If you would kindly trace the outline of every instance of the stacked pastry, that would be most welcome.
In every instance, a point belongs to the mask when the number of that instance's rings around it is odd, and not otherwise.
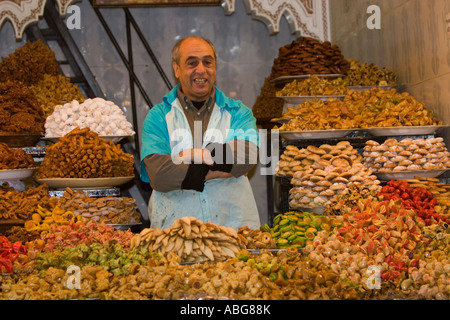
[[[371,190],[378,190],[380,182],[370,169],[366,168],[361,162],[362,157],[358,153],[351,145],[348,141],[342,141],[334,145],[323,144],[319,147],[309,146],[303,149],[299,149],[294,146],[288,146],[280,158],[277,174],[279,176],[292,177],[291,182],[293,187],[289,192],[289,205],[291,209],[314,208],[323,207],[330,201],[332,197],[338,194],[342,194],[352,185],[365,187]]]
[[[396,172],[426,170],[440,170],[450,168],[450,163],[449,154],[442,137],[428,139],[420,138],[416,139],[408,138],[398,141],[395,139],[388,139],[382,144],[372,140],[367,141],[363,154],[363,163],[375,172]]]
[[[292,177],[296,171],[304,171],[310,168],[316,160],[330,160],[334,157],[340,155],[347,155],[351,160],[361,162],[362,156],[358,154],[357,150],[352,147],[348,141],[342,141],[335,145],[324,144],[318,147],[311,145],[306,148],[300,149],[292,145],[288,145],[280,158],[277,169],[277,176],[284,177]]]
[[[336,195],[344,194],[349,186],[361,186],[370,190],[378,190],[380,182],[370,169],[366,168],[361,162],[357,161],[353,162],[348,156],[342,155],[333,157],[331,160],[317,160],[307,171],[299,171],[295,173],[291,183],[294,187],[290,190],[289,203],[291,209],[323,207]]]

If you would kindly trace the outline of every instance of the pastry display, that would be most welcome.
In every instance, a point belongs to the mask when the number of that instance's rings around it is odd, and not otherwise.
[[[356,59],[347,59],[350,65],[347,73],[344,79],[345,85],[352,86],[393,86],[397,84],[397,76],[393,71],[386,68],[381,68],[377,65],[372,63],[361,63]]]
[[[285,248],[292,247],[301,249],[305,247],[307,242],[312,241],[320,231],[328,232],[336,227],[340,226],[343,223],[337,217],[328,217],[316,215],[309,212],[297,212],[293,211],[275,216],[273,220],[273,226],[271,229],[266,225],[261,228],[267,228],[270,233],[272,238],[276,240],[278,248]]]
[[[75,191],[67,187],[64,193],[59,199],[58,204],[61,209],[72,212],[74,216],[78,216],[85,219],[108,224],[134,224],[141,223],[141,216],[138,210],[135,199],[127,197],[115,197],[111,196],[101,197],[91,197],[80,190]]]
[[[415,139],[411,138],[406,138],[399,141],[392,138],[388,139],[382,144],[372,140],[367,141],[364,150],[362,163],[375,172],[395,172],[425,170],[440,170],[449,168],[450,164],[449,159],[450,154],[445,145],[443,138],[438,137],[436,138],[419,138]]]
[[[31,90],[20,82],[14,81],[6,81],[0,83],[0,132],[7,133],[43,133],[44,129],[45,117],[42,108]]]
[[[280,158],[277,168],[276,176],[292,178],[296,172],[300,171],[302,176],[306,170],[312,169],[312,164],[313,166],[317,160],[318,165],[324,165],[337,156],[345,156],[349,158],[352,163],[361,161],[362,157],[357,150],[352,147],[348,141],[342,141],[335,145],[324,144],[317,147],[312,145],[308,146],[309,147],[299,149],[298,147],[291,145],[287,145]]]
[[[328,41],[323,42],[309,37],[305,37],[300,40],[296,40],[291,43],[280,48],[278,57],[274,60],[270,78],[273,79],[284,76],[308,75],[321,74],[346,74],[349,68],[349,62],[343,56],[338,46],[332,44]]]
[[[434,130],[445,125],[429,107],[406,92],[396,91],[397,75],[391,70],[353,59],[345,59],[338,46],[305,36],[280,48],[253,108],[254,117],[279,123],[281,154],[276,170],[282,193],[282,212],[268,212],[268,221],[254,230],[244,225],[237,229],[212,223],[187,207],[169,228],[153,228],[138,210],[138,200],[123,196],[97,195],[93,188],[106,193],[121,184],[115,178],[134,179],[135,159],[114,142],[114,138],[130,137],[135,134],[122,109],[113,102],[100,97],[85,99],[79,88],[59,73],[55,54],[40,41],[28,42],[0,62],[0,131],[6,135],[44,135],[42,161],[36,163],[34,150],[18,149],[0,141],[0,173],[35,171],[34,180],[21,192],[4,183],[0,187],[0,300],[171,300],[450,300],[450,188],[445,179],[435,178],[450,168],[450,154],[443,138],[434,133],[418,133],[417,128]],[[248,314],[258,314],[261,306],[248,304]],[[410,178],[385,178],[399,173],[414,175]],[[50,186],[64,191],[49,191]]]
[[[436,204],[434,207],[435,211],[440,215],[450,220],[450,185],[442,182],[437,178],[415,176],[413,179],[398,179],[398,181],[403,182],[407,182],[411,188],[422,188],[427,190],[433,195],[436,200]]]
[[[295,108],[288,108],[288,111],[282,114],[281,118],[290,120],[282,125],[273,128],[283,131],[318,130],[343,129],[358,129],[378,127],[398,127],[442,125],[442,121],[436,118],[431,110],[423,104],[407,93],[400,93],[393,89],[384,89],[376,87],[366,90],[350,90],[345,96],[343,100],[331,98],[325,100],[306,101]]]
[[[345,95],[349,89],[345,86],[342,78],[334,79],[320,78],[316,76],[313,76],[309,78],[304,80],[294,80],[286,85],[280,90],[276,92],[276,97],[291,96],[322,96],[341,95]]]
[[[233,258],[238,254],[240,250],[245,248],[245,238],[239,235],[236,230],[208,222],[204,223],[200,220],[193,217],[186,217],[176,220],[168,229],[145,229],[131,238],[131,248],[147,248],[151,252],[160,253],[164,255],[172,252],[176,254],[180,257],[182,262],[188,263],[206,261],[222,261],[228,258]]]
[[[255,102],[252,108],[252,111],[256,119],[269,119],[281,116],[283,109],[284,101],[280,98],[276,98],[276,93],[279,89],[271,82],[269,78],[265,78],[263,86],[260,93],[257,97]]]
[[[5,143],[0,143],[0,170],[16,169],[25,168],[35,168],[36,164],[32,156],[26,153],[23,149],[17,148],[11,148]]]
[[[70,79],[60,74],[56,75],[45,74],[43,78],[35,84],[29,87],[34,94],[38,102],[42,108],[46,117],[52,114],[55,106],[74,100],[80,101],[84,101],[85,98],[79,87],[71,83]]]
[[[238,229],[238,234],[245,238],[246,247],[253,249],[277,249],[277,244],[276,240],[272,236],[271,231],[263,226],[257,230],[252,230],[247,226],[243,226]]]
[[[0,189],[0,222],[6,220],[29,220],[39,204],[47,203],[50,197],[48,193],[48,187],[44,184],[37,187],[27,186],[26,190],[22,191],[15,190],[4,183]]]
[[[274,128],[284,132],[296,131],[317,130],[348,129],[353,129],[358,127],[359,123],[356,114],[356,110],[346,108],[341,100],[334,98],[330,98],[327,100],[314,100],[306,101],[295,108],[288,108],[288,111],[282,114],[281,118],[286,119],[288,121],[280,126],[274,126]]]
[[[63,105],[59,105],[55,106],[53,113],[47,117],[45,124],[45,137],[61,137],[76,128],[88,128],[94,132],[101,136],[129,136],[134,134],[131,123],[126,118],[121,109],[111,101],[106,100],[98,97],[93,99],[87,99],[81,103],[76,100],[74,100]]]
[[[111,141],[99,137],[98,134],[86,127],[82,129],[76,128],[65,135],[56,143],[48,147],[44,158],[35,175],[36,179],[55,178],[85,178],[126,177],[134,175],[134,160],[132,155],[125,152]]]
[[[55,53],[40,40],[33,42],[28,42],[23,46],[17,49],[7,57],[2,57],[0,64],[0,81],[5,82],[9,80],[22,82],[25,86],[37,84],[46,74],[51,75],[59,75],[59,67],[55,57]]]
[[[337,215],[341,215],[348,214],[356,207],[360,207],[364,205],[368,200],[377,199],[379,189],[371,189],[364,186],[352,184],[342,193],[338,195],[333,196],[327,204],[322,214],[328,216]]]
[[[294,146],[287,146],[285,152],[281,155],[277,170],[277,175],[291,178],[290,182],[293,187],[289,192],[289,207],[293,209],[323,207],[337,194],[344,194],[349,186],[359,186],[373,190],[379,189],[380,182],[370,169],[366,168],[361,162],[362,157],[358,154],[357,150],[352,147],[348,141],[342,141],[335,145],[308,146],[307,148],[299,149]]]

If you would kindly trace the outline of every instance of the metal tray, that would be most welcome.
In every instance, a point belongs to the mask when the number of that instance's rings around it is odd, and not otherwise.
[[[317,95],[319,96],[277,96],[277,98],[279,98],[283,99],[286,103],[290,104],[295,105],[301,104],[307,101],[320,101],[318,100],[328,101],[328,99],[332,98],[340,100],[344,99],[345,95],[321,95],[323,96]]]
[[[395,89],[398,87],[394,85],[387,85],[385,86],[348,86],[348,88],[353,90],[358,91],[369,90],[373,88],[385,89],[386,90]]]
[[[450,126],[444,125],[432,125],[430,126],[409,126],[387,127],[378,127],[364,128],[363,130],[370,134],[374,136],[399,136],[406,135],[404,136],[413,135],[430,135],[435,133],[439,130]]]
[[[109,188],[119,186],[124,184],[134,179],[134,176],[129,176],[127,177],[89,178],[85,179],[81,178],[54,178],[36,179],[37,182],[41,184],[46,183],[49,187],[54,188],[64,188],[69,187],[75,189],[81,189],[104,188]]]
[[[130,135],[128,136],[98,136],[101,138],[112,141],[113,143],[117,143],[124,139],[133,137]],[[61,137],[47,137],[46,136],[42,137],[43,140],[47,140],[55,143],[58,142]]]
[[[34,172],[37,168],[35,167],[33,168],[14,169],[4,170],[0,170],[0,181],[9,180],[24,180],[32,176]]]
[[[435,178],[441,175],[447,171],[446,169],[444,170],[418,170],[412,171],[390,172],[374,172],[374,173],[380,180],[384,180],[387,181],[393,179],[397,180],[398,179],[412,179],[416,177],[422,177]]]
[[[143,225],[141,224],[143,223],[131,223],[127,224],[106,224],[112,226],[114,229],[124,231],[129,230],[127,229],[131,228]]]
[[[295,209],[303,212],[316,213],[314,214],[322,215],[326,208],[326,206],[319,206],[315,207],[300,207]]]
[[[271,122],[281,124],[285,124],[289,122],[291,120],[296,118],[274,118],[270,120]]]
[[[272,253],[276,255],[279,252],[283,252],[287,250],[285,249],[245,249],[249,252],[255,254],[260,254],[262,250],[263,251],[264,251]],[[298,249],[298,252],[301,252],[301,249]]]
[[[280,132],[280,136],[286,140],[312,139],[320,139],[341,138],[358,129],[332,129],[330,130],[321,130],[299,131],[286,131]]]
[[[277,84],[281,84],[295,80],[302,80],[310,78],[314,76],[323,78],[334,79],[341,77],[342,78],[346,76],[342,74],[315,74],[309,75],[311,74],[307,74],[305,75],[300,75],[282,76],[271,80],[272,83]]]

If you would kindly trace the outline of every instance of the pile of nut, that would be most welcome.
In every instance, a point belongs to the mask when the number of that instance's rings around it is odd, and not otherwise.
[[[302,81],[293,80],[293,81],[285,85],[282,90],[276,92],[276,97],[291,96],[318,96],[341,95],[345,95],[349,90],[345,85],[344,87],[342,78],[334,79],[320,78],[316,76],[311,77]]]
[[[274,61],[270,78],[273,79],[284,76],[306,75],[321,74],[346,74],[349,68],[349,62],[345,59],[337,45],[333,45],[328,41],[322,42],[312,38],[306,37],[300,40],[296,40],[291,43],[280,48],[278,57]]]
[[[82,129],[76,128],[64,136],[56,143],[47,148],[45,156],[36,173],[36,179],[55,178],[93,178],[116,177],[128,177],[134,175],[134,160],[132,155],[124,152],[119,145],[115,145],[113,142],[99,137],[98,134],[86,127]]]
[[[0,77],[1,81],[5,81],[9,80],[22,82],[26,86],[34,84],[38,82],[43,78],[45,74],[54,75],[59,74],[59,68],[53,51],[39,40],[32,43],[28,42],[7,57],[2,57],[0,65]]]
[[[140,223],[140,214],[137,209],[136,199],[126,197],[91,197],[80,190],[75,191],[70,188],[66,188],[63,196],[59,198],[60,207],[66,211],[70,211],[75,215],[89,220],[93,220],[97,222],[103,222],[106,224],[121,224]]]
[[[102,136],[126,136],[134,134],[131,123],[128,121],[120,108],[112,102],[99,97],[92,99],[87,99],[80,104],[76,99],[63,105],[59,105],[55,106],[54,111],[46,120],[45,125],[45,137],[60,137],[71,131],[75,128],[88,128]]]
[[[311,145],[306,148],[299,149],[298,147],[292,145],[288,145],[281,156],[277,168],[277,176],[286,177],[293,177],[295,172],[299,171],[303,172],[310,169],[313,164],[317,161],[329,161],[337,156],[344,155],[349,157],[352,162],[361,162],[362,156],[358,154],[357,150],[352,147],[348,141],[342,141],[334,145],[323,144],[318,147]]]
[[[388,139],[382,144],[372,140],[367,141],[364,149],[362,163],[375,172],[397,172],[423,170],[439,170],[449,168],[450,164],[449,154],[442,137],[435,138],[416,138],[418,139],[406,138],[399,141],[396,139]]]
[[[204,223],[194,217],[184,217],[174,221],[171,227],[164,229],[157,228],[153,229],[148,228],[133,236],[130,243],[131,248],[147,248],[151,252],[159,253],[164,255],[172,252],[178,255],[183,263],[190,263],[206,261],[222,261],[236,256],[240,250],[245,248],[245,238],[239,235],[233,228],[221,226],[210,222]]]
[[[85,98],[79,87],[72,83],[69,78],[59,74],[57,75],[52,75],[46,74],[39,82],[31,86],[30,89],[36,97],[46,116],[52,115],[55,106],[65,102],[74,100],[83,101]]]
[[[20,81],[7,81],[0,83],[0,131],[4,132],[23,133],[40,133],[44,131],[44,124],[45,120],[44,113],[36,98],[32,92],[24,85]]]

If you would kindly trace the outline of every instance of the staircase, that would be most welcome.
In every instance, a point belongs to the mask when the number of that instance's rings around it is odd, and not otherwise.
[[[27,39],[32,42],[38,39],[55,51],[53,48],[58,48],[63,54],[66,60],[59,60],[58,63],[60,69],[60,73],[68,77],[73,84],[77,85],[87,98],[105,97],[90,69],[86,63],[79,49],[74,41],[62,19],[60,18],[58,10],[53,0],[49,0],[46,2],[43,19],[48,27],[39,29],[38,24],[28,27],[26,31]]]
[[[61,74],[69,78],[73,84],[78,86],[86,98],[92,98],[99,97],[106,98],[69,31],[66,25],[60,16],[56,3],[52,0],[47,0],[42,20],[38,23],[28,27],[26,31],[27,40],[31,42],[40,40],[56,53],[55,54]],[[147,205],[151,192],[149,185],[143,183],[140,179],[140,159],[138,130],[134,92],[135,83],[141,91],[142,89],[132,70],[132,64],[125,65],[129,69],[130,77],[130,86],[133,86],[132,95],[133,119],[134,131],[136,132],[135,143],[127,141],[122,143],[122,147],[124,151],[133,155],[135,160],[135,179],[126,185],[121,187],[120,194],[136,199],[137,204],[142,216],[143,223],[142,227],[146,227],[150,224],[147,215]],[[119,195],[116,190],[111,189],[107,190],[104,189],[100,194],[107,193],[110,195]],[[144,91],[143,95],[145,99],[152,105]],[[100,13],[97,8],[96,12],[100,19],[102,18]]]

